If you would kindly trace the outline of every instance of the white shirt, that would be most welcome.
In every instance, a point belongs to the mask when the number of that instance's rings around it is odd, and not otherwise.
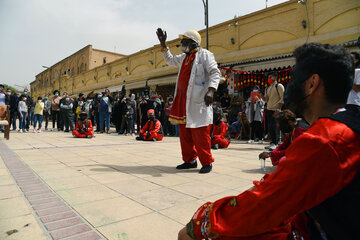
[[[214,55],[210,51],[200,48],[193,62],[187,91],[186,108],[186,128],[197,128],[210,125],[213,121],[213,111],[212,106],[206,106],[204,99],[209,87],[217,89],[220,79],[220,71],[217,66]],[[181,71],[182,63],[186,55],[185,53],[179,55],[173,56],[169,50],[163,53],[165,60],[167,64],[179,67],[178,77]],[[178,81],[177,77],[174,99],[175,98],[177,90]]]
[[[356,92],[354,89],[351,89],[348,96],[347,103],[348,104],[352,104],[360,106],[360,92]],[[356,85],[360,85],[360,69],[355,69],[355,74],[353,84]]]
[[[2,91],[0,94],[0,105],[6,105],[5,102],[5,96],[6,96]]]

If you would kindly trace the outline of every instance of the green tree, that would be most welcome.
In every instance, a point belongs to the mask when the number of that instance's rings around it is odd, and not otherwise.
[[[4,90],[7,91],[7,89],[11,89],[13,93],[16,92],[18,92],[18,90],[17,90],[13,87],[6,84],[4,84]]]

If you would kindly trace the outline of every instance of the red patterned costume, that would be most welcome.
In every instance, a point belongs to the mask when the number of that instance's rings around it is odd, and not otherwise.
[[[93,126],[91,120],[86,119],[86,120],[83,121],[79,120],[76,123],[75,130],[73,130],[72,134],[77,137],[80,138],[92,138],[93,136]]]
[[[182,63],[181,69],[179,74],[177,88],[177,92],[170,112],[169,121],[175,124],[179,124],[179,133],[182,153],[183,161],[187,163],[193,162],[198,157],[200,161],[203,166],[211,164],[214,160],[211,153],[211,144],[210,131],[211,125],[202,127],[194,128],[186,128],[186,110],[187,94],[191,71],[192,71],[192,65],[197,53],[196,49],[190,55],[186,55]]]
[[[212,135],[211,145],[217,144],[222,148],[226,148],[229,146],[230,142],[225,138],[228,130],[228,127],[226,123],[222,122],[219,125],[213,124],[213,128]]]
[[[336,234],[337,229],[343,235],[348,233],[352,236],[358,233],[356,221],[349,220],[358,218],[358,194],[352,194],[359,191],[360,143],[359,111],[352,119],[357,125],[356,131],[347,124],[328,118],[319,119],[304,133],[295,140],[288,148],[285,155],[281,160],[276,171],[272,174],[268,174],[262,181],[257,183],[254,189],[246,191],[237,196],[226,197],[212,203],[208,202],[200,207],[187,226],[187,233],[194,239],[201,239],[205,238],[230,240],[241,239],[254,239],[258,240],[267,239],[288,240],[292,231],[291,226],[295,226],[305,237],[312,228],[307,228],[303,221],[305,212],[313,215],[317,214],[316,221],[319,220],[327,233]],[[344,119],[352,118],[347,115]],[[346,237],[342,239],[356,239]],[[326,216],[322,218],[317,216]]]
[[[162,132],[161,128],[161,124],[159,120],[155,119],[154,121],[150,120],[147,121],[147,122],[141,130],[140,133],[143,137],[143,140],[147,141],[151,141],[154,139],[160,141],[163,139],[164,135]]]
[[[284,140],[282,144],[280,145],[275,149],[271,152],[271,158],[270,156],[273,166],[274,166],[278,165],[281,158],[285,156],[285,152],[286,150],[295,139],[306,131],[307,130],[301,127],[296,127],[292,132],[286,135]]]

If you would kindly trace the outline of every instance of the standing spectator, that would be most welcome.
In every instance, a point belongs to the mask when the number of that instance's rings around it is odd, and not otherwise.
[[[43,119],[44,103],[43,101],[42,103],[42,98],[43,97],[39,96],[36,103],[35,102],[34,115],[34,127],[33,132],[36,133],[36,128],[37,122],[39,123],[37,132],[40,133],[41,133],[42,123]]]
[[[263,130],[262,126],[264,107],[265,104],[259,91],[259,87],[258,86],[254,86],[253,90],[249,99],[246,103],[247,105],[246,115],[250,123],[251,131],[250,140],[247,142],[250,143],[257,142],[261,144],[263,143],[262,138],[263,140]]]
[[[220,99],[220,104],[223,111],[224,112],[228,112],[228,111],[230,107],[231,102],[231,98],[229,96],[227,91],[225,91],[224,90],[223,95]]]
[[[87,119],[92,120],[90,121],[94,121],[92,119],[92,106],[93,108],[92,99],[89,97],[87,97],[87,98],[83,105],[83,110],[87,115]]]
[[[4,91],[4,85],[2,84],[0,84],[0,106],[4,106],[9,104],[6,104],[6,95]],[[0,129],[3,133],[4,129],[4,126],[0,126]]]
[[[43,101],[44,103],[43,119],[45,120],[45,128],[46,132],[48,130],[48,126],[49,118],[51,114],[51,101],[47,98],[49,98],[49,94],[46,94]]]
[[[68,95],[67,92],[64,92],[64,97],[60,102],[60,108],[62,112],[64,125],[65,129],[65,132],[69,132],[69,127],[72,132],[74,129],[74,121],[73,123],[74,118],[73,109],[73,103],[71,99]]]
[[[12,127],[14,131],[15,131],[17,127],[16,123],[18,116],[18,100],[19,96],[18,93],[13,93],[10,97],[10,103],[9,101],[10,109],[10,124],[12,124]],[[11,92],[11,89],[8,89],[8,91],[10,90]]]
[[[127,128],[127,132],[126,134],[128,137],[131,133],[132,136],[135,136],[134,130],[133,126],[134,127],[133,123],[134,119],[134,111],[133,106],[130,100],[129,100],[126,105],[127,105],[127,111],[125,115]]]
[[[59,132],[61,129],[61,125],[60,108],[60,99],[61,101],[60,92],[57,90],[56,89],[53,93],[54,95],[51,100],[51,110],[52,122],[52,126],[55,131],[56,127],[56,123],[57,124],[57,128]]]
[[[231,124],[236,121],[239,112],[242,112],[242,105],[244,102],[242,97],[238,95],[240,94],[236,92],[235,91],[234,96],[231,100],[230,105],[230,107],[227,119],[228,120],[228,124]]]
[[[100,132],[100,122],[99,111],[100,101],[102,97],[102,94],[100,93],[96,93],[95,96],[96,96],[94,100],[93,101],[93,108],[92,112],[94,117],[94,121],[96,124],[96,132]]]
[[[170,113],[172,104],[173,104],[173,97],[171,96],[169,96],[166,103],[165,102],[164,115],[164,135],[167,136],[167,135],[174,136],[175,134],[175,130],[174,126],[170,123],[169,118]]]
[[[28,110],[28,107],[26,103],[27,99],[25,98],[27,98],[25,94],[23,94],[22,96],[21,94],[20,100],[18,104],[18,111],[20,116],[19,127],[19,131],[22,132],[26,132],[26,118]]]
[[[282,107],[284,103],[284,86],[281,84],[277,82],[278,75],[279,74],[275,71],[268,74],[268,82],[269,86],[265,90],[265,101],[267,104],[267,113],[268,127],[268,131],[270,134],[271,139],[270,146],[266,147],[266,148],[270,150],[274,150],[278,144],[279,138],[277,134],[276,123],[276,115],[280,112]]]
[[[355,66],[355,74],[353,83],[352,88],[349,93],[347,101],[347,104],[354,104],[360,106],[360,54],[357,52],[351,52],[352,57],[353,55]]]
[[[33,98],[28,95],[28,90],[26,89],[25,88],[23,93],[26,97],[26,103],[28,107],[28,112],[26,122],[26,131],[29,131],[30,125],[34,124],[33,123],[33,113],[35,105],[33,99]]]
[[[197,168],[197,157],[203,166],[198,173],[209,173],[212,169],[212,162],[214,162],[211,152],[210,126],[213,121],[213,111],[211,105],[220,80],[220,72],[217,66],[213,53],[200,47],[201,41],[201,36],[196,30],[189,30],[180,36],[183,54],[173,56],[166,44],[167,33],[158,27],[157,33],[162,49],[164,58],[167,64],[180,67],[178,77],[176,82],[175,99],[170,114],[170,121],[179,124],[180,142],[181,143],[182,155],[184,163],[177,166],[176,169],[182,169]]]
[[[132,124],[133,124],[132,129],[133,129],[133,133],[135,133],[135,123],[137,119],[137,102],[135,98],[135,94],[133,92],[130,96],[130,101],[132,105],[134,112]]]
[[[81,110],[81,106],[82,107],[81,105],[79,109],[79,107],[80,103],[84,103],[85,102],[85,98],[83,93],[79,93],[78,98],[74,101],[73,106],[74,104],[73,108],[74,116],[74,122],[76,123],[79,118],[79,114]]]
[[[106,133],[110,134],[110,117],[112,110],[112,106],[113,98],[111,97],[109,89],[105,89],[105,92],[102,97],[100,101],[99,118],[100,116],[100,133],[103,133],[104,131],[105,121],[106,123]]]

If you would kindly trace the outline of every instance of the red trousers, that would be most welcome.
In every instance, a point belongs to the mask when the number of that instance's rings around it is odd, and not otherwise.
[[[144,140],[147,141],[151,141],[155,138],[156,140],[161,141],[163,138],[165,136],[157,133],[149,133],[149,137],[146,132],[143,136]]]
[[[83,134],[76,130],[73,130],[72,134],[77,137],[80,138],[85,138],[85,136],[89,136],[93,137],[93,133],[92,131],[84,132]]]
[[[210,165],[214,160],[211,153],[211,141],[210,134],[211,126],[212,125],[198,128],[186,128],[184,124],[179,124],[179,133],[182,153],[183,161],[186,162],[191,162],[198,157],[200,161],[203,166]]]
[[[222,148],[227,148],[229,146],[230,142],[229,143],[226,139],[222,138],[218,137],[220,138],[215,137],[217,138],[213,138],[211,141],[211,145],[217,144]]]

